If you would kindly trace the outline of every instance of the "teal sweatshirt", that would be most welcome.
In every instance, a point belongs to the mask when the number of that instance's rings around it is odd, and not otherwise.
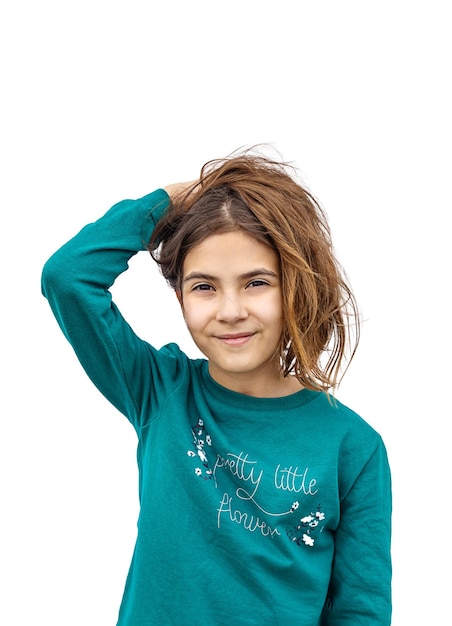
[[[386,626],[390,624],[390,520],[391,514],[390,475],[386,452],[381,437],[364,420],[337,400],[331,402],[325,394],[304,389],[283,398],[257,398],[239,394],[217,384],[210,376],[206,359],[189,359],[175,343],[156,349],[135,334],[112,300],[109,289],[135,253],[145,249],[153,228],[170,204],[165,190],[158,190],[141,199],[121,201],[96,222],[88,225],[47,261],[42,278],[43,291],[62,330],[90,378],[111,403],[130,420],[137,433],[140,507],[137,538],[118,618],[117,626],[218,626],[234,624],[241,626]]]

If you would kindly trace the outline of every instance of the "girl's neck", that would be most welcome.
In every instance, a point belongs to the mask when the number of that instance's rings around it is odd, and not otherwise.
[[[276,398],[291,395],[302,390],[303,386],[294,376],[290,375],[285,377],[279,372],[274,376],[270,377],[261,375],[251,376],[246,377],[232,373],[228,375],[223,371],[219,377],[214,368],[209,367],[209,372],[212,378],[219,384],[237,393],[254,397],[263,398]]]

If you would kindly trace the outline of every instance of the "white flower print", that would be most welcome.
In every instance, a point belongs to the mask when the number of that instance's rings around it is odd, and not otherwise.
[[[319,523],[318,520],[313,519],[310,523],[309,521],[309,525],[311,528],[315,528],[318,524]]]
[[[212,444],[211,437],[205,430],[204,421],[200,418],[192,428],[193,445],[193,449],[187,451],[187,455],[190,457],[197,457],[197,460],[202,463],[202,468],[199,466],[195,468],[195,474],[206,479],[211,479],[213,475],[212,471],[209,467],[209,461],[205,449],[206,445],[211,446]]]
[[[302,517],[297,525],[286,530],[288,538],[299,545],[304,545],[311,548],[314,547],[316,539],[313,534],[318,536],[317,533],[321,533],[323,529],[323,524],[320,528],[320,523],[326,519],[325,515],[321,510],[321,506],[319,503],[316,512],[312,512],[308,515]],[[291,508],[290,512],[294,512],[297,508],[294,503]]]
[[[200,446],[196,446],[198,447],[198,453],[197,451],[198,456],[203,463],[206,463],[207,461],[207,457],[203,450]]]

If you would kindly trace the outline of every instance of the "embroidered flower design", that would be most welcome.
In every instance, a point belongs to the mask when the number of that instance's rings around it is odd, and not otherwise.
[[[325,515],[321,510],[321,505],[319,504],[316,511],[309,514],[301,518],[300,519],[299,524],[286,530],[288,538],[299,545],[303,544],[309,547],[314,547],[316,539],[315,535],[323,531],[323,524],[319,529],[320,522],[325,521]],[[290,511],[293,512],[299,507],[294,503]]]
[[[209,467],[208,459],[205,450],[205,446],[211,446],[212,444],[211,438],[209,434],[205,432],[205,428],[204,421],[200,418],[195,425],[191,427],[193,439],[193,449],[187,451],[187,455],[192,458],[197,458],[197,461],[201,463],[202,467],[198,465],[194,471],[197,476],[204,477],[204,479],[208,479],[212,478],[212,471]]]

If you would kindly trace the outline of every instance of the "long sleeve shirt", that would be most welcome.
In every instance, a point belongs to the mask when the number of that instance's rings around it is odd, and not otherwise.
[[[237,625],[242,626],[389,626],[391,617],[391,572],[390,547],[391,485],[386,449],[379,434],[355,412],[323,393],[305,389],[283,398],[258,398],[240,394],[219,385],[210,376],[206,359],[189,359],[175,343],[157,349],[136,335],[113,302],[110,290],[117,276],[127,269],[131,256],[145,249],[153,228],[170,204],[165,190],[158,190],[140,199],[121,201],[97,221],[86,226],[50,258],[43,271],[43,291],[60,326],[89,377],[114,406],[128,418],[137,432],[140,506],[137,538],[118,618],[117,626]]]

